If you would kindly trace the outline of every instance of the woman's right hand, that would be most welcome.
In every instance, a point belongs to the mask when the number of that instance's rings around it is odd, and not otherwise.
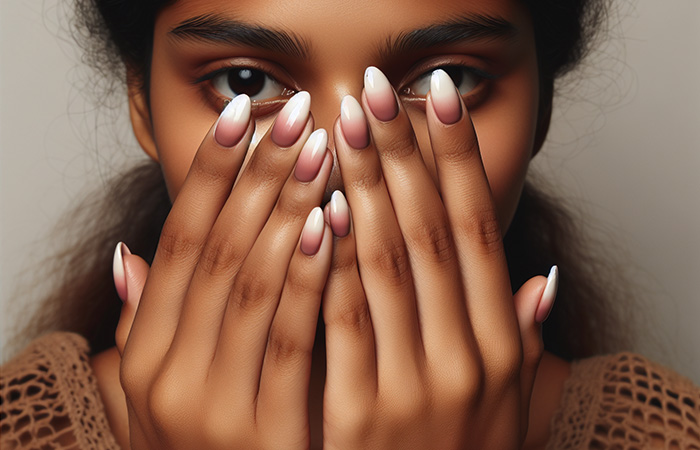
[[[120,324],[116,336],[121,358],[120,378],[127,400],[131,448],[309,448],[308,397],[311,356],[322,292],[330,265],[332,237],[319,206],[333,163],[327,149],[327,134],[321,129],[312,134],[313,122],[309,114],[309,95],[302,91],[284,106],[270,131],[261,140],[245,168],[238,175],[253,134],[249,98],[240,95],[232,101],[202,143],[165,224],[131,327]]]

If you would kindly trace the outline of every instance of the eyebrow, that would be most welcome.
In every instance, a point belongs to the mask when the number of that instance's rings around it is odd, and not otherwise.
[[[489,15],[474,14],[461,16],[443,23],[436,24],[423,28],[401,33],[395,37],[389,37],[386,41],[381,53],[384,58],[395,55],[399,55],[442,45],[484,40],[499,40],[510,41],[518,35],[518,29],[515,25],[503,18]]]
[[[255,25],[248,24],[215,14],[206,14],[187,19],[179,24],[168,33],[177,40],[194,40],[247,46],[287,54],[298,58],[307,59],[309,54],[309,45],[300,37],[285,31],[270,29]]]
[[[248,24],[216,14],[206,14],[187,19],[179,24],[169,32],[170,36],[178,40],[192,40],[241,45],[277,52],[304,59],[309,59],[310,47],[301,37],[289,32]],[[389,37],[380,51],[382,58],[404,54],[441,45],[481,40],[511,40],[519,33],[517,27],[503,18],[494,16],[476,14],[457,17],[449,21],[401,33],[395,37]]]

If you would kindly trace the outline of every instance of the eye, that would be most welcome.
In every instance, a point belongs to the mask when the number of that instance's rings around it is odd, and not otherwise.
[[[477,70],[473,68],[462,66],[444,66],[439,68],[443,70],[449,75],[461,94],[464,95],[476,88],[485,76]],[[419,96],[425,96],[429,92],[432,70],[422,75],[406,87],[403,91],[404,94]]]
[[[264,100],[279,96],[285,92],[285,87],[271,76],[260,70],[248,67],[235,67],[221,70],[211,78],[213,87],[223,96],[231,98],[241,94],[247,94],[253,100]]]

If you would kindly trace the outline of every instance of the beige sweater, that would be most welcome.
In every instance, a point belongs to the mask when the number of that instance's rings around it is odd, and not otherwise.
[[[572,366],[572,374],[565,384],[560,406],[551,423],[552,435],[546,449],[600,449],[639,450],[653,448],[687,450],[700,450],[700,389],[689,380],[666,368],[633,353],[620,353],[575,361]],[[36,340],[26,350],[2,367],[0,377],[0,445],[3,450],[18,449],[117,449],[118,445],[110,431],[88,358],[88,344],[81,336],[70,333],[54,333]]]

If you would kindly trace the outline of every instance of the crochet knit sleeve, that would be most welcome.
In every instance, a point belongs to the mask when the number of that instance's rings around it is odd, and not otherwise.
[[[595,357],[573,362],[571,376],[565,383],[559,411],[553,417],[551,423],[551,437],[546,450],[559,450],[574,449],[581,450],[606,449],[629,450],[655,449],[678,450],[700,450],[700,389],[688,379],[637,354],[625,352],[613,355]]]
[[[89,365],[88,344],[81,336],[71,333],[52,333],[34,341],[20,354],[3,366],[0,373],[0,446],[3,450],[20,449],[115,449],[119,448],[109,428],[95,378]]]

